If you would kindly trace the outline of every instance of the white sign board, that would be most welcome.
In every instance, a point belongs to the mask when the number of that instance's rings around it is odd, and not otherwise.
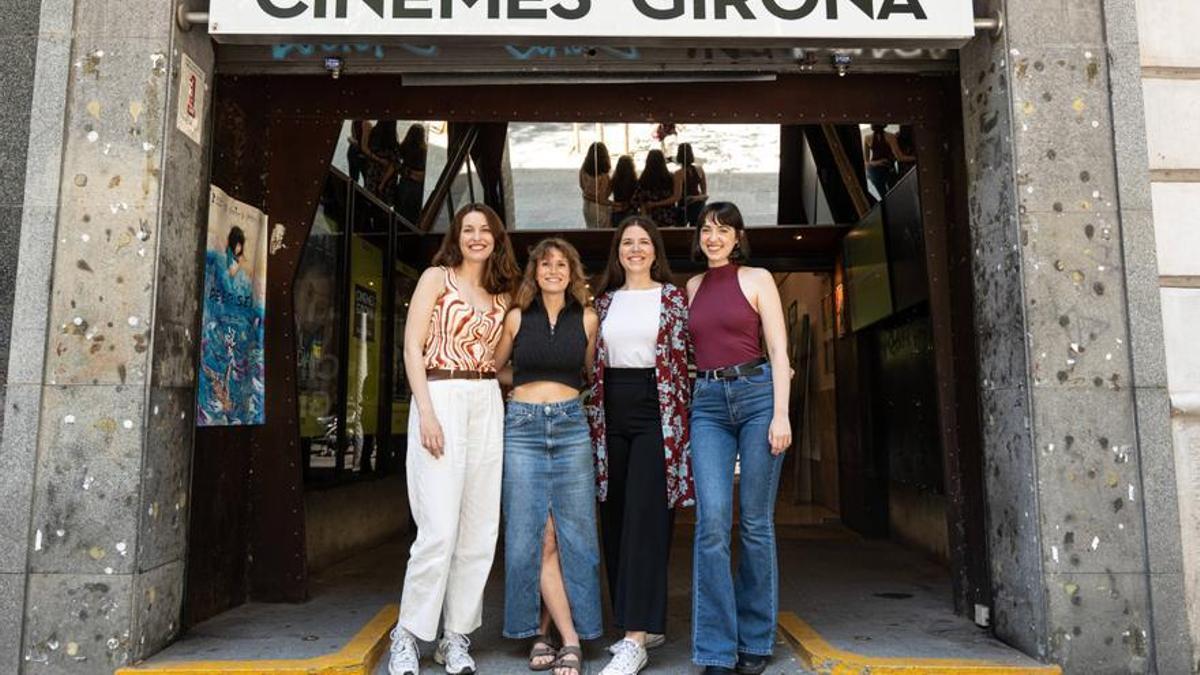
[[[201,144],[204,122],[206,80],[204,72],[185,54],[181,54],[180,73],[180,82],[177,106],[177,128],[197,144]]]
[[[965,41],[974,36],[972,0],[210,0],[209,33],[217,39],[262,36],[316,37],[496,37],[585,38],[614,40],[660,38]]]

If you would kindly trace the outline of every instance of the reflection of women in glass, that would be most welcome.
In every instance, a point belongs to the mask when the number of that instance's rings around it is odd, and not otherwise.
[[[611,212],[611,204],[609,199],[611,194],[611,185],[609,173],[612,167],[609,153],[604,143],[595,141],[589,148],[579,173],[579,182],[582,193],[584,221],[587,228],[606,228],[610,226]]]
[[[399,162],[393,167],[398,175],[393,202],[394,209],[413,225],[417,224],[420,218],[424,192],[424,183],[427,155],[425,127],[417,122],[408,127],[404,140],[400,143],[397,153]]]
[[[674,196],[679,206],[684,211],[684,219],[687,225],[693,226],[697,224],[699,215],[708,199],[707,180],[703,169],[695,164],[695,157],[690,143],[680,143],[677,150],[676,162],[680,167],[674,173]]]
[[[514,387],[505,418],[503,514],[505,523],[505,612],[503,634],[510,638],[532,638],[529,667],[535,670],[554,670],[554,675],[578,675],[582,666],[581,640],[598,638],[602,632],[599,574],[600,559],[596,535],[595,476],[589,427],[579,395],[585,386],[584,373],[590,370],[599,321],[591,302],[582,263],[574,247],[560,238],[545,239],[533,249],[494,357],[500,367],[512,356]],[[562,648],[556,651],[549,635],[552,620],[562,639]]]
[[[364,172],[366,186],[369,191],[385,203],[392,204],[397,174],[397,169],[400,162],[400,145],[397,138],[397,124],[395,120],[380,120],[369,132],[366,143],[370,160],[367,164]]]
[[[347,155],[347,164],[350,179],[352,183],[358,183],[370,161],[370,155],[365,143],[365,139],[369,138],[371,132],[372,122],[365,120],[352,120],[351,125],[351,134],[348,140]]]
[[[394,675],[417,673],[419,655],[415,638],[435,640],[440,622],[445,627],[433,658],[451,673],[475,672],[467,635],[481,625],[483,592],[491,568],[499,526],[503,445],[503,407],[493,361],[513,283],[519,274],[501,218],[483,204],[469,204],[458,211],[429,269],[422,273],[411,300],[404,331],[405,371],[413,394],[408,425],[407,488],[418,535],[410,551],[397,626],[393,632],[389,670]]]
[[[638,205],[641,212],[661,227],[679,226],[683,224],[682,212],[677,208],[678,199],[675,194],[675,180],[666,163],[665,156],[660,150],[651,150],[647,155],[644,167],[638,182],[638,187],[634,200]]]
[[[629,155],[622,155],[617,162],[611,179],[612,191],[612,207],[611,222],[614,226],[620,224],[628,217],[638,213],[633,201],[637,186],[638,178],[633,157]]]
[[[896,180],[896,163],[916,160],[901,149],[894,134],[886,131],[886,124],[872,124],[871,133],[864,138],[864,156],[866,160],[868,179],[881,200],[886,195]]]
[[[763,673],[773,649],[777,606],[778,571],[774,531],[774,507],[784,452],[792,442],[788,406],[791,374],[787,351],[787,334],[780,298],[772,275],[765,269],[741,266],[750,252],[741,214],[734,204],[719,201],[704,209],[692,252],[707,259],[708,271],[688,281],[690,331],[694,342],[697,372],[690,423],[697,503],[694,549],[693,661],[712,673]],[[731,575],[730,551],[735,468],[740,465],[738,496],[740,550],[736,575]],[[769,360],[761,351],[764,336]]]
[[[600,675],[634,675],[647,664],[646,644],[665,633],[668,557],[674,508],[693,503],[687,416],[690,399],[686,293],[669,282],[671,275],[659,229],[647,217],[635,216],[624,221],[614,234],[608,265],[595,303],[601,322],[588,408],[598,474],[604,553],[615,622],[625,636],[609,650],[615,655]]]

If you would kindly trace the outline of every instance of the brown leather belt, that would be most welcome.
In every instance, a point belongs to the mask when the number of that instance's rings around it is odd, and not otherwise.
[[[428,369],[426,372],[427,381],[436,381],[454,379],[477,380],[489,380],[496,379],[496,373],[470,370],[446,369]]]

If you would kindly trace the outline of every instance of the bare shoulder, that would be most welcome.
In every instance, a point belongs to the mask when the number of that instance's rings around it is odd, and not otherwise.
[[[600,321],[598,312],[593,307],[588,307],[584,309],[583,320],[586,331],[592,332],[599,327]]]
[[[704,278],[705,272],[689,278],[686,284],[687,292],[690,298],[694,295],[699,288]]]
[[[755,267],[743,266],[738,270],[740,279],[758,286],[760,284],[768,284],[774,287],[774,279],[773,275],[769,270],[759,267]]]
[[[509,310],[505,316],[504,323],[506,328],[515,333],[520,326],[522,318],[522,310],[518,307],[514,307]]]
[[[418,281],[418,287],[428,287],[436,285],[440,286],[443,283],[446,276],[446,272],[444,268],[436,266],[425,269],[421,274]]]

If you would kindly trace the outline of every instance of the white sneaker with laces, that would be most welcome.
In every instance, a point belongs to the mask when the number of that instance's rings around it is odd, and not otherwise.
[[[646,633],[645,642],[644,646],[647,651],[655,649],[664,645],[666,641],[666,634],[658,633]],[[614,653],[621,640],[609,646],[607,649],[609,653]]]
[[[469,653],[470,641],[467,636],[449,631],[445,631],[435,650],[434,659],[437,663],[445,666],[445,671],[450,675],[469,675],[476,672],[476,665]]]
[[[389,675],[419,675],[419,651],[414,637],[402,627],[398,626],[391,632],[392,641],[388,665]]]
[[[648,664],[648,657],[645,647],[632,640],[623,639],[612,647],[613,658],[600,673],[600,675],[636,675]]]

